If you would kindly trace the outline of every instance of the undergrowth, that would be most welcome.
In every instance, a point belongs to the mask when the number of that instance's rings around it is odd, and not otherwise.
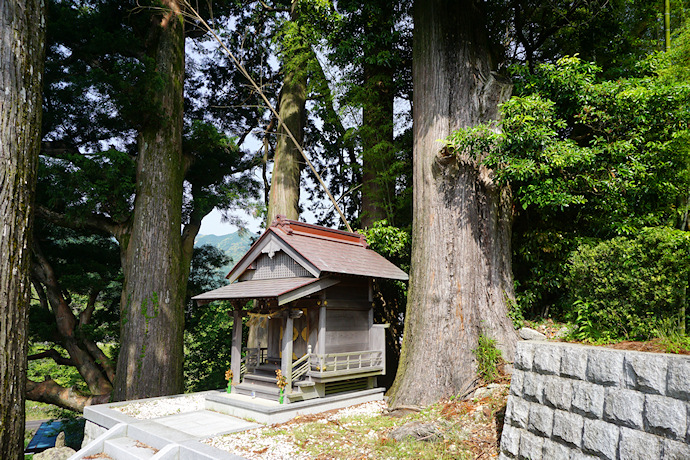
[[[499,367],[502,361],[501,351],[497,348],[495,339],[490,338],[480,333],[478,337],[478,346],[472,351],[477,361],[477,371],[483,382],[490,383],[497,381],[500,377]]]

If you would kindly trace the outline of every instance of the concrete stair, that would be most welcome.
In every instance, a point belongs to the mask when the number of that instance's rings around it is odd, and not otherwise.
[[[258,366],[250,373],[245,374],[243,382],[234,387],[234,391],[238,394],[279,401],[280,391],[277,384],[276,370],[280,368],[280,363],[279,359],[273,358],[268,358],[267,362]]]
[[[105,440],[104,445],[103,452],[109,456],[114,460],[145,460],[153,458],[158,452],[158,450],[139,441],[126,436]]]
[[[248,383],[245,376],[245,381],[242,383],[234,387],[234,391],[238,394],[271,400],[279,401],[280,391],[275,382],[270,386],[262,384]]]

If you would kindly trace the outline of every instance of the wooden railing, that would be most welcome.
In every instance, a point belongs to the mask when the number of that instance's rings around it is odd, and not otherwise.
[[[322,354],[318,355],[314,354],[310,355],[310,366],[309,375],[314,376],[318,376],[326,374],[334,375],[355,373],[360,370],[382,369],[383,363],[382,351],[376,350],[368,350],[368,351]]]
[[[243,348],[245,355],[241,358],[240,371],[240,381],[243,377],[248,371],[252,371],[261,364],[266,362],[267,354],[267,348]]]
[[[251,370],[266,362],[267,354],[267,348],[244,348],[245,356],[242,361],[245,362],[248,369]]]
[[[291,383],[298,380],[308,372],[310,368],[310,357],[312,356],[311,351],[311,345],[309,345],[308,349],[306,354],[297,360],[292,363]]]

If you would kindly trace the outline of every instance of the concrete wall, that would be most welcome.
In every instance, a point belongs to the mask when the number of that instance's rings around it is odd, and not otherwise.
[[[562,343],[525,341],[518,344],[502,436],[500,459],[556,460],[561,459],[690,459],[690,433],[687,426],[690,421],[690,357],[684,356],[624,351]]]

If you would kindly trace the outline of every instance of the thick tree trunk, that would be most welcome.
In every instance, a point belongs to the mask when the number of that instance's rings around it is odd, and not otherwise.
[[[281,214],[292,220],[297,220],[299,216],[299,206],[301,162],[302,158],[298,148],[285,132],[287,128],[302,147],[306,117],[307,75],[305,63],[311,59],[312,54],[310,49],[301,42],[301,37],[293,37],[300,44],[293,49],[285,50],[283,69],[285,73],[285,78],[280,94],[278,112],[282,121],[279,126],[271,182],[267,215],[267,225],[271,224],[277,215]],[[293,11],[292,22],[298,21],[298,11]],[[301,33],[300,25],[297,25],[297,34]]]
[[[45,14],[43,1],[38,0],[0,1],[0,233],[0,458],[11,460],[23,458],[25,413],[25,388],[27,361],[27,328],[30,288],[29,273],[33,199],[38,150],[40,145],[41,111],[41,83],[44,59]]]
[[[183,390],[183,354],[184,300],[187,281],[183,264],[181,236],[181,218],[184,166],[181,146],[183,113],[184,49],[184,24],[176,2],[164,2],[172,11],[163,17],[159,24],[151,25],[154,29],[147,43],[149,54],[155,61],[164,84],[154,92],[163,113],[157,123],[150,122],[140,130],[138,144],[137,185],[134,213],[130,233],[121,240],[125,281],[121,302],[121,348],[118,361],[114,395],[115,400],[127,400],[179,393]]]
[[[477,164],[477,158],[440,155],[441,142],[452,131],[497,117],[497,105],[509,96],[510,86],[497,80],[492,73],[482,14],[474,0],[429,0],[415,3],[414,58],[413,71],[414,95],[414,208],[412,269],[402,350],[396,381],[390,391],[394,404],[429,404],[441,398],[457,394],[471,387],[476,378],[476,365],[473,353],[480,333],[496,339],[504,357],[512,361],[517,336],[507,315],[507,300],[513,298],[510,239],[511,235],[511,196],[508,190],[499,188],[492,180],[492,172]]]
[[[294,221],[299,218],[300,168],[301,153],[285,132],[285,128],[289,129],[301,146],[303,142],[304,127],[306,116],[305,112],[306,100],[307,74],[303,69],[296,69],[287,71],[280,97],[279,113],[284,123],[279,126],[272,175],[268,209],[267,224],[271,223],[279,213]]]
[[[393,124],[394,104],[393,67],[375,62],[381,55],[394,52],[392,49],[385,49],[379,40],[376,46],[369,50],[370,57],[364,59],[363,67],[365,96],[363,107],[363,122],[361,130],[363,183],[362,192],[362,212],[361,223],[363,228],[370,228],[375,221],[387,219],[389,224],[394,225],[392,204],[395,193],[395,177],[391,175],[390,169],[394,159],[394,128]],[[392,4],[390,8],[376,7],[370,8],[365,27],[365,35],[375,34],[378,30],[387,34],[391,33],[390,14]]]

